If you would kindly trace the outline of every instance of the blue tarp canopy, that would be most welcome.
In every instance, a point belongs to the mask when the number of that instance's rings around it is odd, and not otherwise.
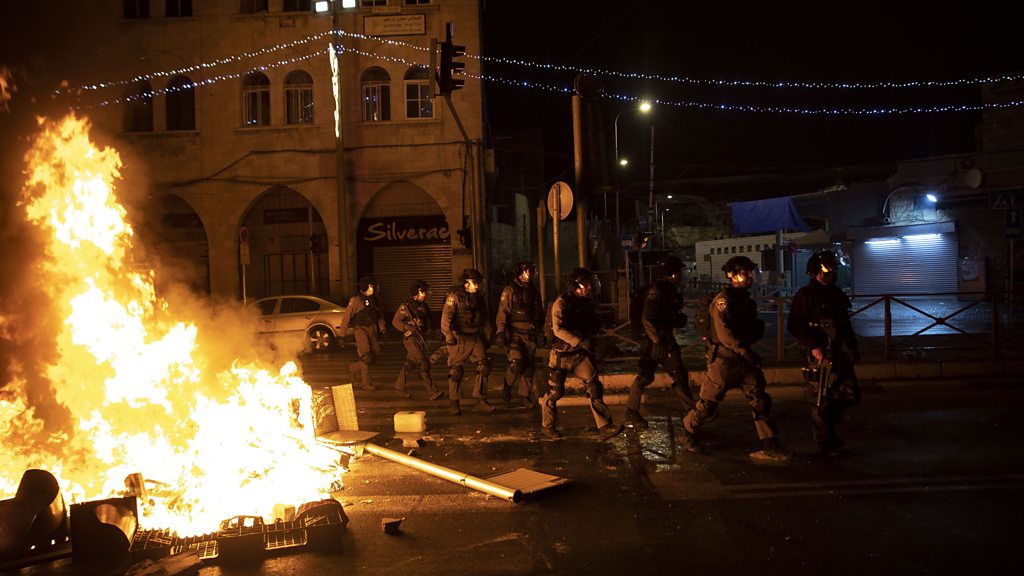
[[[791,197],[781,197],[762,200],[731,203],[733,220],[736,234],[745,234],[771,232],[782,230],[809,232],[811,229],[798,213]]]

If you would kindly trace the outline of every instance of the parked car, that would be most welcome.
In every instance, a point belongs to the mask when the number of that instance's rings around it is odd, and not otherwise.
[[[259,333],[263,335],[285,335],[292,334],[303,339],[305,350],[313,352],[327,351],[341,336],[340,332],[344,309],[342,305],[312,295],[278,295],[255,300],[248,305],[259,311],[260,316]]]

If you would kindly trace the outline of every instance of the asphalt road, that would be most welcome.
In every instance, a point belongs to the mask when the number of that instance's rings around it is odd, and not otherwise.
[[[883,382],[865,385],[863,404],[851,411],[840,431],[848,448],[839,458],[824,458],[813,453],[808,420],[810,397],[800,387],[770,387],[782,441],[796,453],[788,464],[758,464],[746,455],[758,447],[748,408],[738,392],[729,393],[718,419],[707,426],[708,451],[697,456],[680,450],[672,437],[682,413],[668,390],[652,390],[644,409],[652,425],[648,431],[631,430],[605,443],[595,438],[590,412],[579,400],[560,403],[562,441],[552,441],[539,436],[539,410],[501,404],[492,415],[466,409],[460,418],[447,414],[447,400],[429,402],[414,381],[411,399],[398,399],[387,386],[398,365],[389,359],[376,372],[381,389],[356,392],[360,429],[381,432],[373,443],[404,453],[410,451],[393,435],[393,416],[396,411],[426,410],[425,445],[411,450],[423,461],[482,478],[523,468],[568,479],[572,483],[515,504],[368,453],[353,458],[337,497],[350,520],[337,546],[329,551],[304,551],[257,559],[245,566],[206,565],[198,571],[202,576],[254,574],[746,574],[1015,574],[1019,520],[1024,509],[1024,418],[1024,384],[1012,381]],[[306,379],[315,386],[337,383],[350,359],[347,351],[305,361]],[[21,573],[80,574],[86,570],[68,565],[27,570]],[[384,518],[402,518],[401,532],[392,536],[381,529]],[[612,398],[612,415],[621,420],[624,408]]]
[[[822,458],[813,453],[808,421],[809,397],[795,386],[771,390],[783,442],[796,453],[788,465],[765,465],[751,461],[746,454],[758,447],[748,409],[738,392],[731,392],[718,419],[707,427],[708,452],[696,456],[679,450],[672,436],[682,414],[668,391],[653,391],[645,408],[653,426],[642,433],[630,430],[608,442],[595,440],[590,412],[578,402],[561,408],[563,441],[546,440],[538,435],[539,411],[504,405],[492,415],[468,410],[460,418],[448,415],[446,401],[428,402],[417,388],[411,400],[398,400],[388,390],[356,391],[361,429],[381,431],[375,444],[405,452],[392,433],[393,414],[400,410],[427,410],[426,444],[413,452],[422,460],[481,478],[523,468],[570,479],[571,485],[513,504],[370,454],[353,459],[342,490],[336,494],[351,521],[335,554],[303,553],[273,558],[246,568],[205,567],[200,574],[658,574],[902,574],[1007,573],[1015,560],[1020,515],[1024,510],[1023,387],[1015,382],[950,382],[877,383],[866,386],[864,400],[841,429],[848,450],[839,458]],[[400,535],[384,534],[382,518],[403,518]],[[613,414],[621,419],[624,407],[613,404]],[[328,375],[331,361],[319,367]]]

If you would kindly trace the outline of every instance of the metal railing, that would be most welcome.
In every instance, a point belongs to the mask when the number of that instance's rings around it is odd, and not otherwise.
[[[851,321],[857,335],[862,358],[889,360],[899,357],[938,361],[956,358],[982,358],[997,359],[1024,352],[1024,309],[1010,303],[1020,301],[1019,296],[1010,300],[1007,293],[990,292],[966,292],[860,295],[852,299]],[[773,296],[758,300],[760,313],[771,317],[775,335],[771,342],[767,337],[759,346],[770,346],[776,363],[802,359],[799,343],[788,334],[785,326],[791,301],[791,297]]]

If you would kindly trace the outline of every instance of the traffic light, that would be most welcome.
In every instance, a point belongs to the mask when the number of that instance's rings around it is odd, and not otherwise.
[[[454,91],[463,88],[465,81],[461,78],[457,78],[454,76],[462,76],[465,67],[465,63],[454,59],[465,56],[465,46],[452,44],[451,40],[445,40],[441,45],[441,56],[438,83],[440,93],[448,95]]]

